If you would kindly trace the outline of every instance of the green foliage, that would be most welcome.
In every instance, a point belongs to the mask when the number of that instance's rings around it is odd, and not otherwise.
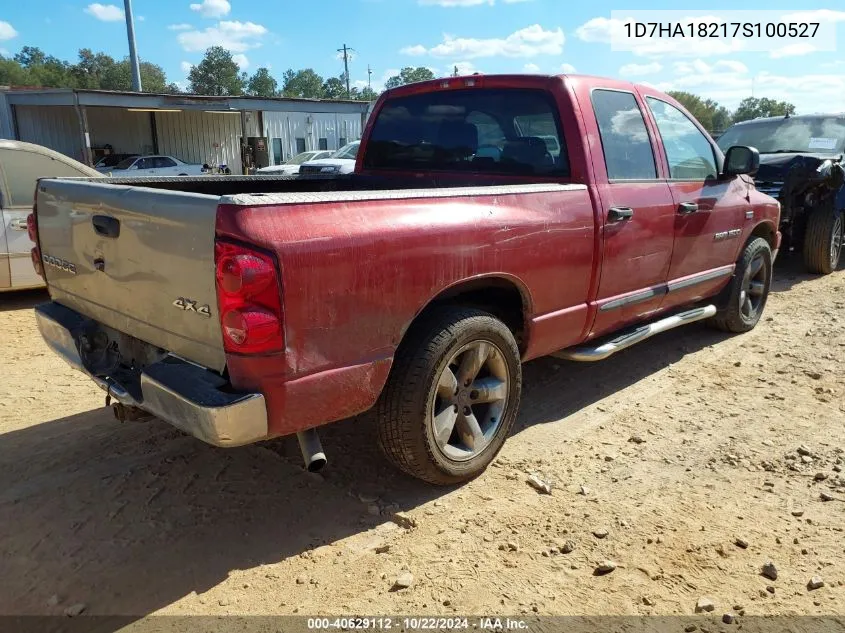
[[[345,75],[341,75],[340,77],[329,77],[323,84],[323,93],[325,98],[332,99],[343,99],[347,98],[346,91]]]
[[[270,74],[269,69],[262,67],[257,69],[255,73],[250,78],[247,85],[247,93],[252,96],[271,97],[277,96],[278,88],[278,83]]]
[[[236,95],[243,95],[247,82],[246,73],[241,73],[240,68],[234,60],[231,52],[221,46],[215,46],[207,49],[202,61],[191,68],[189,75],[191,93],[217,96]]]
[[[391,77],[385,82],[385,88],[389,89],[408,84],[435,79],[434,73],[429,69],[425,67],[420,67],[414,68],[410,67],[406,67],[401,70],[399,74]]]
[[[18,86],[33,86],[56,88],[100,89],[104,90],[127,91],[132,89],[130,62],[128,58],[118,61],[103,52],[95,53],[88,48],[80,49],[78,63],[72,64],[47,55],[37,47],[25,46],[11,59],[0,56],[0,84]],[[166,92],[179,91],[176,86],[168,83],[165,73],[160,66],[147,62],[141,62],[140,69],[143,91],[148,92]]]
[[[795,106],[789,102],[763,98],[748,97],[740,103],[734,115],[734,122],[738,122],[760,117],[783,116],[787,114],[795,114]]]
[[[285,72],[283,76],[283,96],[291,98],[323,98],[324,94],[323,87],[324,83],[323,78],[312,69],[308,68],[297,71],[290,69]]]

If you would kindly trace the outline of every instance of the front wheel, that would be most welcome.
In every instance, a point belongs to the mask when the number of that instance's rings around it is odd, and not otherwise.
[[[376,408],[380,445],[388,460],[406,473],[433,484],[448,485],[467,481],[482,473],[502,447],[517,414],[521,392],[521,364],[519,350],[513,335],[504,323],[486,312],[469,308],[445,308],[434,313],[415,327],[397,353],[389,380]]]
[[[769,244],[764,238],[754,238],[745,247],[737,263],[734,275],[724,294],[724,302],[716,316],[709,320],[709,324],[718,329],[733,333],[741,333],[748,332],[756,326],[763,313],[771,286],[772,274],[772,252]]]
[[[843,233],[845,229],[844,211],[836,212],[826,208],[820,208],[811,212],[807,219],[803,251],[805,266],[810,272],[818,274],[829,274],[835,271],[839,264],[843,247]]]

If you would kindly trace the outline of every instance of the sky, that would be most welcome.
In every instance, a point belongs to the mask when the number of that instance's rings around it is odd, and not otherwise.
[[[248,74],[265,65],[279,81],[286,68],[312,68],[325,77],[341,75],[344,67],[337,50],[345,44],[353,49],[349,76],[359,88],[367,85],[369,66],[373,88],[379,89],[385,80],[404,66],[427,66],[439,76],[450,75],[456,65],[462,73],[483,72],[579,73],[622,78],[668,90],[685,90],[712,99],[732,109],[746,96],[786,99],[795,104],[799,113],[845,111],[845,11],[800,6],[795,0],[746,0],[746,8],[773,11],[806,21],[821,21],[837,39],[834,50],[807,39],[793,44],[765,42],[770,50],[756,50],[745,42],[665,40],[653,47],[640,40],[622,51],[611,37],[619,33],[626,10],[676,10],[678,2],[659,0],[357,0],[133,0],[139,57],[164,67],[169,79],[186,88],[189,68],[200,61],[206,47],[219,44],[229,49]],[[83,0],[1,0],[0,5],[0,54],[13,54],[25,45],[36,46],[62,59],[75,60],[79,48],[87,47],[122,59],[128,52],[122,0],[93,3]],[[737,8],[736,0],[707,0],[703,7],[711,15]],[[762,22],[772,13],[750,14]]]

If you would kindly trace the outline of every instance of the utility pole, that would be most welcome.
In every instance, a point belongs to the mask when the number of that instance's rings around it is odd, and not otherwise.
[[[134,28],[134,21],[132,11],[131,0],[124,0],[126,22],[129,48],[133,90],[140,93],[142,90],[140,70],[136,47]]]
[[[372,71],[370,66],[368,64],[368,70],[367,68],[368,76],[368,89],[371,90],[371,83]]]
[[[347,99],[351,99],[350,80],[349,71],[348,67],[349,53],[354,51],[353,49],[349,48],[344,44],[342,49],[337,49],[338,51],[343,53],[343,58],[344,62],[346,87]]]

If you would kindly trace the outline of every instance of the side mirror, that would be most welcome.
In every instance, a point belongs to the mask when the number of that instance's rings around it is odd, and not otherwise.
[[[729,177],[745,174],[753,176],[757,172],[760,162],[759,152],[756,148],[745,146],[732,146],[728,150],[725,156],[724,169],[724,176]]]

